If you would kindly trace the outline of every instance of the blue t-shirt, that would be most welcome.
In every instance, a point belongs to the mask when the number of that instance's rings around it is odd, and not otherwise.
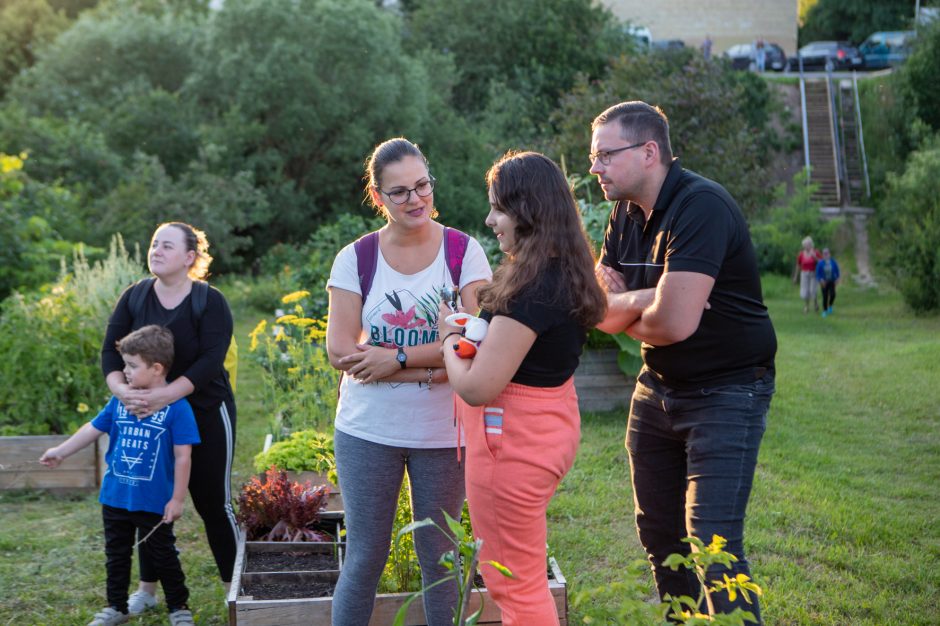
[[[179,400],[141,420],[128,413],[124,405],[113,396],[91,423],[94,428],[109,434],[110,440],[106,457],[107,469],[103,479],[99,500],[102,504],[131,511],[144,511],[162,514],[174,491],[175,445],[198,444],[200,439],[193,412],[186,399]]]

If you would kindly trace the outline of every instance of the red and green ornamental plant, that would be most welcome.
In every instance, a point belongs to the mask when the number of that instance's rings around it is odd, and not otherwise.
[[[237,518],[244,528],[248,541],[334,541],[333,536],[315,527],[320,518],[320,513],[326,506],[330,489],[326,486],[312,487],[309,482],[302,484],[289,479],[286,472],[273,466],[267,470],[263,480],[256,477],[244,485],[239,496]]]

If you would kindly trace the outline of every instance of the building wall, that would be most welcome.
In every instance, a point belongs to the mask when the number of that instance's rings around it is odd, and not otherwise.
[[[721,54],[734,44],[753,41],[759,38],[780,45],[789,56],[795,54],[797,37],[798,0],[602,0],[618,18],[629,21],[635,25],[649,27],[654,40],[671,39],[681,39],[689,47],[698,47],[708,34],[713,42],[712,54]]]

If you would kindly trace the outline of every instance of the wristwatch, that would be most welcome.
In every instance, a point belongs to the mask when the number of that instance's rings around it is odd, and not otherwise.
[[[403,347],[399,346],[397,350],[396,360],[399,362],[401,369],[406,369],[407,356],[404,351]]]

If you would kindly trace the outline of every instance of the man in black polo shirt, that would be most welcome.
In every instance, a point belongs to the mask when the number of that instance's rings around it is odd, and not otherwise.
[[[745,219],[735,201],[721,185],[682,168],[672,156],[667,119],[661,110],[642,102],[625,102],[607,109],[592,122],[591,173],[596,175],[607,199],[618,201],[612,213],[596,274],[608,292],[609,312],[598,328],[609,333],[625,332],[642,341],[643,366],[632,399],[626,442],[629,451],[639,537],[650,558],[659,595],[698,597],[699,584],[691,572],[661,566],[670,553],[688,553],[690,547],[680,539],[691,534],[708,543],[716,533],[727,540],[726,550],[738,558],[731,571],[720,566],[707,573],[713,579],[750,573],[743,549],[744,516],[774,384],[775,332],[763,302],[756,259]],[[760,616],[758,605],[745,603],[740,594],[733,603],[723,591],[709,598],[710,613],[729,613],[738,606]]]

